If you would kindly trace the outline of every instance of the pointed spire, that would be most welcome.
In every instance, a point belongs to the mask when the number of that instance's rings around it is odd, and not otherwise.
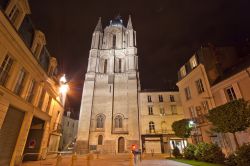
[[[100,16],[97,24],[95,28],[95,31],[98,31],[102,32],[102,27],[101,18]]]
[[[131,15],[129,15],[129,17],[127,25],[127,29],[133,29],[131,18]]]

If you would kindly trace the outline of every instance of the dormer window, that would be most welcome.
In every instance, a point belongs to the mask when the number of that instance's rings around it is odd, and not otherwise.
[[[184,65],[180,70],[181,75],[182,77],[186,76],[186,69]]]
[[[190,60],[190,64],[192,69],[196,67],[198,65],[197,60],[195,54]]]
[[[13,26],[18,30],[26,14],[30,14],[30,10],[29,5],[27,0],[10,0],[10,1],[7,7],[6,8],[5,12],[7,16],[8,16],[10,21],[12,22]]]
[[[46,43],[45,36],[41,31],[36,30],[35,33],[32,46],[31,49],[31,50],[33,53],[34,57],[38,60],[39,60],[41,52],[43,48]]]
[[[20,11],[17,6],[18,5],[14,5],[14,6],[11,11],[9,15],[8,15],[11,22],[14,24],[16,23],[17,19],[20,15]]]

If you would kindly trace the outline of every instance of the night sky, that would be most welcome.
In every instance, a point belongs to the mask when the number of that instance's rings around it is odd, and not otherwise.
[[[74,116],[77,117],[79,111],[83,81],[87,66],[92,34],[99,17],[102,17],[102,21],[103,27],[109,24],[109,20],[120,14],[126,26],[128,17],[131,13],[133,26],[137,33],[137,39],[139,62],[139,67],[142,89],[170,89],[177,79],[177,71],[200,46],[204,44],[211,43],[215,45],[231,45],[243,41],[250,36],[250,0],[148,0],[125,0],[121,1],[115,0],[49,0],[29,0],[32,13],[31,17],[36,27],[45,33],[48,47],[51,55],[57,57],[60,66],[59,69],[66,74],[70,82],[70,92],[67,105],[72,107],[75,112]]]

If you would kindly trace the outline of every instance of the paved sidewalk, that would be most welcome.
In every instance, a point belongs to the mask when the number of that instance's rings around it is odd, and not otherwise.
[[[88,165],[88,163],[87,160],[81,158],[76,160],[78,161],[73,165],[76,166],[129,166],[130,162],[130,160],[128,159],[100,159],[90,160]],[[177,162],[170,160],[166,160],[162,159],[164,160],[143,160],[142,162],[138,162],[135,166],[190,166],[190,165]],[[56,160],[54,159],[50,159],[42,161],[27,162],[21,165],[24,166],[55,166],[56,164]],[[71,164],[71,158],[67,157],[68,158],[63,158],[62,163],[59,165],[62,166],[70,166]]]

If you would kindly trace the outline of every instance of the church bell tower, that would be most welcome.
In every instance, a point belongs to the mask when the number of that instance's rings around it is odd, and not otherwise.
[[[126,28],[124,25],[123,21],[120,16],[110,21],[109,25],[105,27],[105,29],[102,28],[101,17],[99,19],[92,36],[91,48],[89,52],[88,66],[83,88],[82,98],[80,111],[78,132],[77,141],[77,153],[87,153],[91,151],[98,151],[101,153],[124,153],[130,150],[132,144],[136,144],[139,146],[140,134],[139,136],[138,99],[138,90],[140,90],[140,85],[138,67],[138,60],[136,42],[136,33],[133,28],[130,15]]]

